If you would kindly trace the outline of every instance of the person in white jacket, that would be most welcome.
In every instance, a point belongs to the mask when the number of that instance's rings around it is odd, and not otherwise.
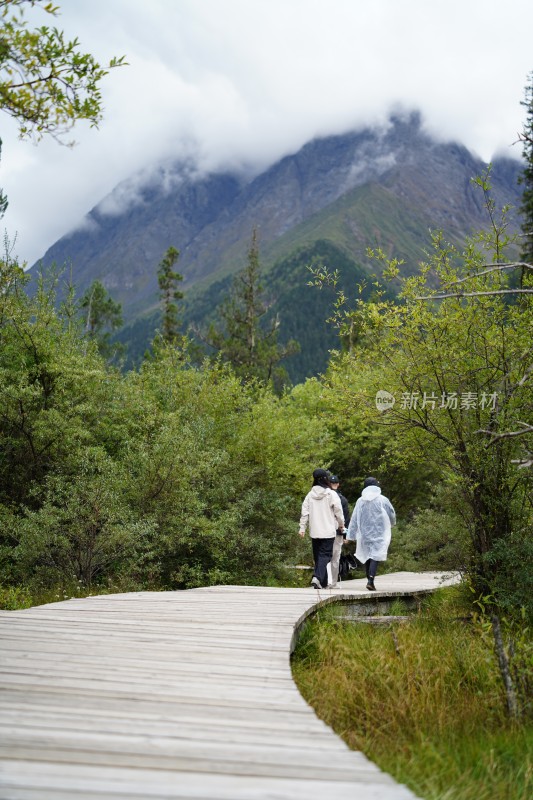
[[[304,537],[308,525],[312,542],[314,565],[314,572],[311,583],[316,589],[327,588],[328,582],[327,567],[332,558],[333,546],[338,529],[345,530],[343,511],[339,495],[329,487],[329,473],[324,469],[316,469],[313,473],[313,485],[302,504],[299,532],[300,536]]]
[[[386,560],[391,537],[391,528],[396,522],[396,517],[394,509],[388,498],[381,494],[380,484],[375,477],[365,478],[363,491],[354,508],[348,528],[347,536],[349,540],[356,541],[356,557],[365,567],[367,582],[366,588],[371,591],[375,591],[374,581],[379,563]]]

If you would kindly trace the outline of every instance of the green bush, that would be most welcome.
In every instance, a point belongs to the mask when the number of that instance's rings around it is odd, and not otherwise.
[[[0,435],[3,445],[0,461],[0,580],[6,587],[25,586],[36,597],[80,583],[88,591],[105,591],[109,585],[133,588],[184,588],[212,583],[262,583],[280,579],[285,564],[295,561],[302,545],[296,532],[300,505],[318,456],[325,457],[328,438],[324,425],[301,404],[301,391],[278,398],[272,390],[254,382],[243,384],[227,366],[208,362],[193,368],[187,361],[186,347],[159,346],[156,355],[139,369],[122,376],[108,365],[72,321],[72,316],[55,311],[52,293],[40,291],[33,300],[17,289],[0,296],[3,314],[0,324]]]
[[[386,569],[391,572],[398,571],[448,570],[459,571],[464,570],[469,551],[467,533],[458,515],[448,511],[427,508],[419,511],[410,521],[393,528],[391,545]]]

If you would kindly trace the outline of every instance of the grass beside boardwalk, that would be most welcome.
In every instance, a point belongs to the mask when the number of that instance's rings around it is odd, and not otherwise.
[[[144,591],[165,591],[176,590],[176,588],[157,585],[138,584],[132,581],[115,582],[109,581],[103,584],[96,583],[89,587],[83,585],[81,581],[72,580],[61,585],[51,586],[0,586],[0,610],[20,610],[49,603],[53,603],[76,598],[81,598],[98,595]],[[264,585],[275,587],[303,588],[309,586],[312,572],[305,567],[280,566],[269,581],[265,581]]]
[[[335,607],[326,609],[303,632],[293,659],[293,674],[301,693],[322,719],[328,724],[354,749],[362,751],[382,769],[426,800],[529,800],[533,795],[533,725],[510,723],[505,714],[505,701],[497,664],[488,639],[482,636],[478,627],[464,619],[459,590],[443,589],[430,599],[412,621],[384,628],[335,620]]]
[[[66,585],[39,589],[24,587],[0,587],[0,610],[20,610],[51,603],[56,603],[71,599],[88,597],[98,595],[120,593],[126,591],[141,591],[142,587],[132,587],[126,588],[110,584],[106,586],[85,587],[79,582],[72,582]]]

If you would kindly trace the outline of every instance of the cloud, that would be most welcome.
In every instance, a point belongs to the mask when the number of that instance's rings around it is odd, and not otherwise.
[[[287,0],[161,0],[94,0],[90,3],[64,4],[57,24],[70,37],[79,36],[82,49],[93,53],[103,64],[113,55],[125,54],[130,66],[112,71],[101,84],[106,116],[98,132],[80,124],[74,132],[80,144],[72,151],[44,141],[37,147],[17,141],[14,122],[4,118],[1,130],[3,142],[0,182],[11,203],[3,223],[12,237],[18,231],[17,247],[20,257],[32,263],[63,234],[80,224],[91,207],[119,209],[140,196],[137,176],[178,159],[193,161],[202,171],[229,168],[261,169],[313,138],[385,123],[392,108],[421,109],[428,133],[442,140],[457,140],[488,161],[497,151],[519,158],[521,153],[513,144],[526,116],[520,104],[531,68],[529,35],[533,25],[533,4],[528,0],[474,0]],[[130,182],[102,204],[121,180]],[[27,18],[43,24],[35,9]],[[164,179],[171,180],[172,171],[163,166]]]
[[[169,193],[186,180],[194,181],[202,176],[203,172],[199,170],[194,160],[184,160],[179,163],[161,164],[156,168],[149,167],[139,171],[118,185],[97,204],[95,216],[117,216],[126,212],[134,206],[143,204],[147,202],[146,191],[155,186],[164,193]],[[96,224],[92,216],[82,221],[77,229],[90,228]]]

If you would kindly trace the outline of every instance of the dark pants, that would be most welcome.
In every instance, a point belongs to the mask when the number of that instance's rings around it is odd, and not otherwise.
[[[318,578],[322,587],[326,588],[328,583],[327,572],[327,564],[332,560],[333,546],[336,537],[328,538],[312,538],[312,543],[314,563],[314,577]]]
[[[370,578],[374,579],[376,575],[378,567],[379,562],[372,559],[368,559],[365,563],[365,570],[367,579]]]

